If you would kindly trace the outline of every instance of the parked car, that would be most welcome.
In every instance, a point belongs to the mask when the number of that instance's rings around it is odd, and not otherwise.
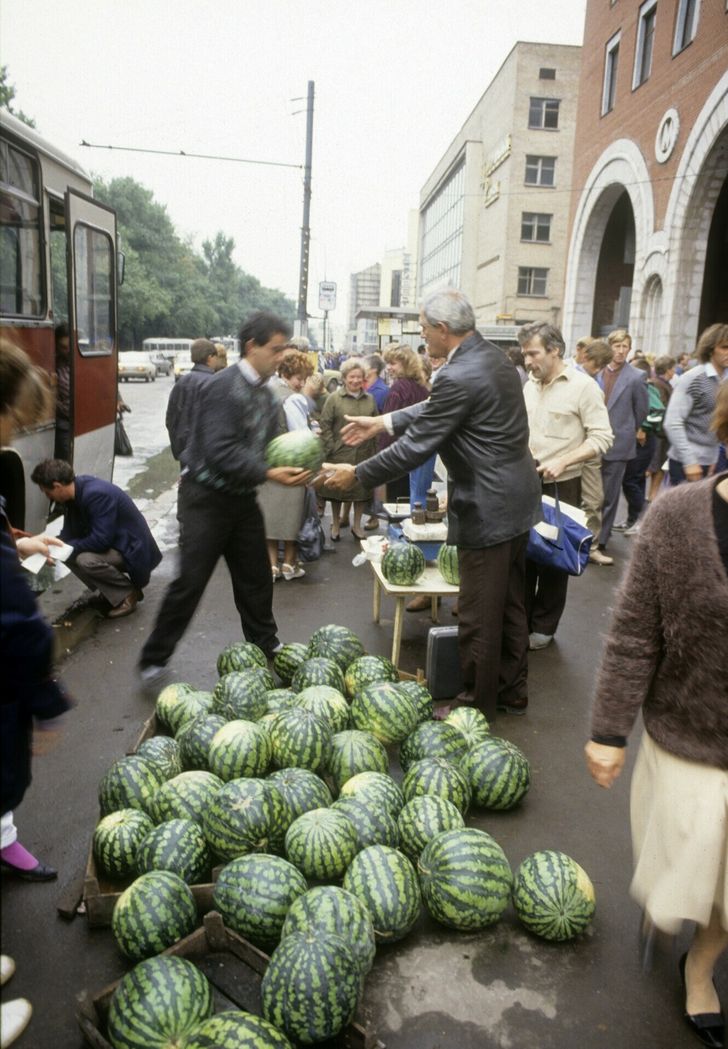
[[[193,367],[193,362],[189,353],[181,352],[176,355],[174,366],[174,376],[175,382],[184,375],[190,372]]]
[[[158,353],[154,354],[149,354],[147,359],[154,365],[157,373],[159,375],[169,376],[173,372],[174,364],[173,358],[165,357]]]
[[[324,388],[328,393],[333,392],[342,386],[343,384],[342,376],[340,371],[335,369],[325,369],[323,373]]]
[[[142,379],[146,382],[155,382],[157,372],[155,366],[143,352],[124,352],[119,354],[118,365],[118,375],[119,381],[128,381],[132,379]]]

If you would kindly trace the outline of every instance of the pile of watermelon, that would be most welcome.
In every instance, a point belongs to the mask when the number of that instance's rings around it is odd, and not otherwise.
[[[330,1038],[351,1021],[377,944],[402,940],[417,923],[423,909],[448,928],[473,932],[499,920],[510,902],[527,930],[550,940],[568,940],[585,930],[594,912],[594,891],[587,875],[572,858],[553,850],[534,853],[513,873],[503,850],[488,832],[465,825],[469,807],[507,811],[521,803],[530,786],[530,764],[518,746],[492,735],[483,713],[463,707],[442,722],[434,721],[432,699],[422,683],[402,680],[390,660],[366,653],[359,639],[344,626],[319,627],[307,643],[286,644],[273,660],[273,675],[261,650],[244,641],[227,647],[216,660],[219,679],[211,693],[182,682],[168,686],[156,698],[156,718],[160,733],[111,766],[99,786],[101,818],[94,835],[93,852],[99,872],[126,885],[113,913],[112,930],[121,951],[138,965],[118,984],[117,997],[149,1012],[133,1023],[192,1039],[185,1046],[221,1044],[236,1024],[261,1023],[260,1046],[307,1045]],[[263,1020],[242,1014],[209,1016],[204,992],[180,1009],[165,991],[176,979],[161,953],[195,928],[199,919],[191,886],[213,878],[213,902],[227,926],[272,955],[262,986]],[[114,1047],[136,1047],[124,1010],[111,1007],[108,1034]],[[390,756],[396,747],[404,777],[399,783],[390,773]],[[199,978],[185,968],[180,987]],[[172,1015],[185,1029],[167,1032]]]

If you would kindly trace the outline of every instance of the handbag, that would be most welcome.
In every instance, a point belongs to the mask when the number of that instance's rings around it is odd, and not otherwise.
[[[588,564],[590,548],[594,537],[588,529],[561,510],[558,494],[558,488],[556,484],[553,505],[548,501],[542,499],[542,509],[543,521],[530,529],[526,555],[527,559],[537,564],[557,569],[576,576],[581,575]]]
[[[118,456],[132,456],[134,453],[129,437],[123,425],[121,413],[118,412],[115,425],[114,446],[114,454]]]
[[[303,519],[296,539],[299,560],[306,562],[311,562],[320,558],[323,552],[325,541],[325,535],[318,512],[314,490],[307,486],[304,502]]]

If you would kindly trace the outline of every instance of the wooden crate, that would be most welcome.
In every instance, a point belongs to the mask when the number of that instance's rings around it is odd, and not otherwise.
[[[203,927],[162,953],[188,959],[198,966],[212,984],[215,1013],[230,1008],[242,1009],[259,1015],[261,1011],[260,984],[269,960],[267,955],[225,926],[218,912],[210,912],[205,917]],[[93,996],[84,990],[77,998],[77,1020],[86,1043],[94,1049],[113,1049],[106,1036],[106,1024],[111,998],[119,981],[115,981]],[[384,1049],[383,1045],[360,1022],[353,1022],[335,1038],[320,1044],[322,1049]]]

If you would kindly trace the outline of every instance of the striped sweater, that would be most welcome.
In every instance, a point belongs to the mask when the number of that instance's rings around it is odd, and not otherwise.
[[[681,376],[668,403],[663,425],[670,442],[668,457],[684,465],[699,464],[703,466],[711,466],[716,463],[718,456],[718,440],[709,427],[714,410],[720,379],[714,366],[710,362],[693,368]]]

